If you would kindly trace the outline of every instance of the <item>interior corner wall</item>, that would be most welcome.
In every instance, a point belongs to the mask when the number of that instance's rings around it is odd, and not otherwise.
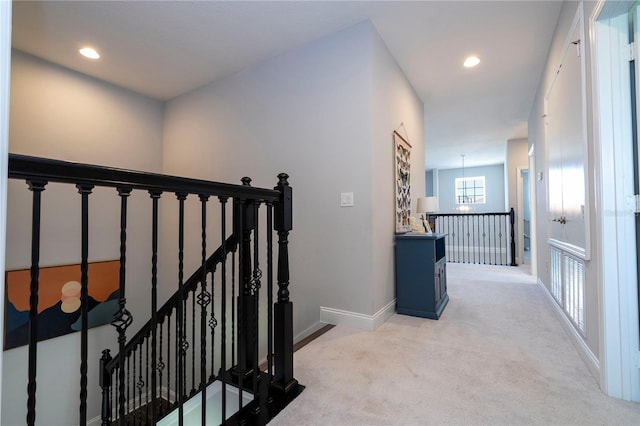
[[[289,287],[294,308],[294,335],[319,322],[321,306],[368,315],[371,310],[372,254],[372,186],[371,45],[374,34],[372,24],[365,22],[311,43],[169,101],[166,106],[164,134],[164,171],[168,173],[226,182],[238,182],[245,175],[253,178],[252,186],[274,187],[278,172],[287,172],[293,191],[293,228],[289,240],[291,283]],[[354,192],[354,207],[340,207],[341,192]]]
[[[9,139],[9,152],[14,153],[157,172],[162,170],[162,126],[164,107],[162,103],[14,50],[12,54],[11,69]],[[38,420],[44,423],[61,425],[78,424],[78,398],[68,398],[68,394],[79,395],[80,389],[79,363],[79,333],[73,333],[38,343]],[[43,194],[40,266],[80,264],[80,197],[73,185],[48,184]],[[90,261],[119,260],[120,200],[115,189],[95,188],[89,199]],[[6,251],[6,270],[27,269],[30,265],[31,195],[24,181],[10,180],[8,186]],[[143,284],[150,273],[149,263],[151,258],[148,193],[133,193],[129,199],[127,269],[127,281]],[[3,391],[0,424],[23,424],[26,410],[27,346],[4,351],[2,377]],[[117,345],[117,335],[110,325],[89,329],[88,418],[94,418],[100,415],[100,393],[97,368],[101,351],[106,348],[114,349]],[[143,322],[149,311],[148,298],[149,286],[130,284],[127,288],[127,306],[134,316],[133,330]],[[69,361],[57,363],[58,358]]]
[[[518,186],[518,180],[522,178],[519,175],[520,170],[528,169],[528,139],[524,138],[522,139],[513,139],[507,141],[507,161],[505,165],[505,172],[508,189],[508,194],[506,206],[507,211],[513,207],[515,214],[514,232],[516,236],[517,246],[517,258],[518,262],[522,262],[522,246],[524,239],[520,237],[522,233],[520,229],[520,220],[523,213],[520,208],[521,207],[518,201],[519,195],[517,190]]]
[[[425,195],[424,105],[382,40],[376,32],[373,41],[372,84],[373,106],[372,165],[374,172],[372,176],[373,193],[371,209],[373,216],[372,230],[373,262],[373,305],[370,314],[375,314],[395,300],[395,269],[394,246],[395,224],[395,181],[394,148],[392,134],[395,128],[411,145],[411,187],[412,215],[415,217],[416,199]]]
[[[524,138],[525,139],[518,139],[508,140],[507,145],[507,162],[505,167],[508,185],[507,209],[513,207],[516,211],[516,217],[520,214],[517,208],[518,204],[517,183],[519,178],[518,173],[519,169],[528,169],[528,139]]]
[[[551,45],[544,70],[528,120],[528,141],[536,147],[534,152],[536,169],[535,184],[535,194],[530,194],[535,198],[532,207],[536,209],[537,268],[539,280],[549,289],[550,285],[550,253],[548,224],[550,219],[548,213],[548,168],[547,153],[551,148],[545,139],[545,129],[543,116],[545,112],[544,100],[556,74],[567,37],[579,6],[582,2],[568,1],[563,4]],[[599,274],[599,258],[604,254],[598,253],[597,228],[598,223],[595,192],[593,187],[595,158],[589,158],[585,172],[586,180],[590,194],[588,207],[590,210],[591,260],[585,262],[585,324],[586,334],[584,341],[593,355],[599,359],[600,346],[599,315],[600,284],[598,280]],[[587,151],[592,157],[594,140],[592,122],[593,100],[591,78],[591,50],[588,24],[588,20],[597,2],[583,2],[584,12],[582,21],[585,37],[586,84],[587,136]],[[593,365],[587,363],[598,380]],[[538,180],[538,173],[542,173],[542,180]]]

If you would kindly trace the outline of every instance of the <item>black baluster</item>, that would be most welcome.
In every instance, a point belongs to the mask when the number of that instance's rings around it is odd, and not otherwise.
[[[88,330],[88,236],[88,216],[89,212],[88,205],[88,198],[93,189],[93,185],[77,185],[78,190],[81,195],[81,295],[81,360],[80,373],[81,377],[80,384],[80,416],[79,425],[86,426],[87,412],[87,386]]]
[[[470,231],[469,220],[471,216],[470,215],[466,215],[465,220],[466,218],[466,226],[467,246],[467,259],[466,263],[470,263],[471,253],[470,245],[471,247],[470,236],[471,238]]]
[[[149,382],[150,384],[149,377],[149,346],[150,336],[148,333],[145,338],[146,342],[146,348],[145,353],[146,357],[145,370],[145,381],[146,385],[145,402],[145,424],[149,417],[149,413],[150,409],[149,404]]]
[[[232,343],[231,346],[232,354],[231,353],[232,366],[236,361],[235,349],[237,341],[235,337],[236,323],[235,302],[236,298],[235,294],[236,284],[236,260],[235,251],[233,251],[232,254],[231,288],[232,290],[231,300],[232,310],[231,316],[232,320],[232,334],[231,339]],[[226,316],[226,312],[223,311],[224,316]],[[238,232],[238,238],[240,238]]]
[[[486,220],[486,215],[482,215],[482,232],[483,240],[482,238],[483,250],[483,264],[486,264],[486,254],[487,249],[486,240],[486,232],[485,228]]]
[[[245,366],[246,358],[245,345],[246,341],[245,328],[245,319],[243,298],[246,287],[245,282],[246,273],[245,266],[247,254],[245,236],[245,221],[246,217],[245,200],[236,200],[236,205],[240,214],[237,215],[238,223],[238,228],[240,239],[238,257],[238,287],[237,310],[238,314],[237,323],[238,327],[237,332],[237,347],[238,360],[236,365],[238,381],[238,409],[242,409]]]
[[[27,389],[28,395],[26,420],[28,425],[31,426],[35,425],[36,411],[36,390],[37,352],[38,330],[38,302],[39,280],[39,267],[41,219],[41,196],[47,183],[46,181],[27,181],[29,188],[33,192],[32,215],[31,265],[29,326],[28,374],[28,382]]]
[[[457,233],[457,260],[458,262],[462,262],[460,252],[461,248],[460,239],[461,241],[460,234],[460,225],[462,221],[462,217],[460,215],[457,219],[456,223]]]
[[[173,310],[171,308],[167,317],[167,400],[170,401],[171,378],[171,355],[171,317]],[[169,404],[169,408],[173,406],[173,404]]]
[[[215,266],[211,274],[211,315],[208,323],[210,330],[211,337],[210,350],[211,354],[210,361],[210,370],[209,383],[213,382],[215,378],[215,330],[217,326],[217,320],[215,314],[215,275],[216,269]],[[223,252],[226,248],[223,246]],[[224,266],[224,260],[223,262],[223,268]]]
[[[258,338],[259,334],[259,292],[261,285],[262,272],[259,266],[259,204],[256,202],[253,209],[254,213],[254,239],[253,243],[254,251],[253,260],[254,258],[253,274],[251,284],[251,291],[253,298],[254,309],[252,321],[253,325],[252,329],[253,363],[251,367],[253,371],[253,385],[254,399],[257,400],[259,396],[258,389],[259,366],[258,362],[259,354],[258,348],[259,344]],[[259,405],[257,405],[254,413],[259,412]]]
[[[125,359],[124,361],[126,338],[125,331],[131,325],[133,318],[131,314],[126,308],[126,299],[125,295],[126,281],[126,240],[127,218],[127,200],[131,192],[131,188],[118,188],[118,193],[121,199],[121,215],[120,238],[120,260],[119,283],[119,309],[114,315],[111,323],[116,329],[118,333],[119,353],[118,357],[119,361],[119,381],[120,385],[118,403],[118,421],[121,426],[125,425],[125,391],[124,387],[125,377]]]
[[[111,405],[113,407],[114,402],[117,401],[117,395],[119,395],[119,375],[118,366],[115,366],[112,375],[112,380],[116,379],[115,380],[115,386],[112,386]],[[115,411],[111,408],[111,418],[113,421],[113,418],[117,416],[118,409],[117,402],[116,404]]]
[[[158,360],[156,367],[158,374],[157,382],[162,386],[163,371],[165,366],[163,360],[162,354],[163,344],[163,333],[164,319],[161,319],[159,325],[159,342],[158,351],[159,355]],[[156,389],[155,386],[152,390],[152,402],[153,406],[152,410],[153,424],[155,424],[155,420],[161,415],[163,414],[162,403],[159,404],[159,413],[156,407],[158,397],[156,393]],[[153,354],[156,350],[155,346],[152,350],[152,363],[154,358],[155,358]],[[162,398],[162,394],[160,394],[160,401]]]
[[[273,299],[273,246],[272,242],[273,238],[273,202],[267,202],[267,223],[266,227],[267,241],[267,296],[268,322],[267,327],[268,331],[267,335],[268,345],[267,359],[269,380],[273,382]]]
[[[206,333],[207,307],[211,300],[211,295],[207,290],[207,272],[206,268],[207,246],[206,241],[207,219],[206,221],[208,195],[200,195],[201,207],[201,267],[202,271],[201,284],[201,291],[198,297],[198,302],[201,308],[200,338],[200,387],[202,395],[201,404],[201,415],[202,425],[206,426],[206,395],[207,391],[206,374],[206,354],[207,350]]]
[[[517,266],[516,259],[516,255],[515,250],[516,252],[515,233],[514,229],[515,219],[515,213],[513,208],[511,208],[509,214],[510,222],[510,237],[511,245],[510,243],[511,253],[511,262],[510,266]]]
[[[196,302],[196,297],[197,285],[198,284],[194,285],[191,293],[192,309],[192,316],[191,314],[192,322],[192,336],[191,341],[194,346],[191,352],[192,356],[191,370],[192,388],[190,394],[191,397],[196,393],[195,382],[195,352],[196,337],[195,339],[196,310],[195,306]]]
[[[139,345],[138,360],[138,365],[139,371],[138,380],[136,386],[138,389],[138,404],[139,414],[141,418],[142,416],[142,390],[145,384],[143,376],[142,360],[143,344],[142,340]],[[142,424],[142,418],[141,422]]]
[[[472,243],[473,259],[473,263],[476,264],[476,224],[478,216],[474,215],[472,218]]]
[[[226,265],[227,261],[226,238],[226,204],[228,200],[226,197],[219,197],[221,208],[221,242],[222,248],[221,279],[221,310],[222,314],[221,347],[220,374],[222,381],[221,387],[222,391],[221,404],[221,420],[220,424],[226,424],[226,386],[227,382],[226,367],[226,317],[226,288],[227,284]],[[215,320],[214,313],[215,302],[212,306],[212,320]],[[212,284],[212,293],[215,294],[214,289]],[[214,353],[212,346],[212,354]],[[213,326],[212,331],[213,334]],[[232,347],[233,350],[233,342]]]
[[[131,399],[127,394],[127,405],[129,402],[130,398],[132,407],[131,411],[127,410],[127,412],[131,418],[130,422],[136,423],[136,361],[136,356],[138,352],[138,345],[135,345],[127,362],[133,362],[133,373],[131,376],[131,384],[134,386],[131,390]],[[127,392],[129,387],[128,378],[127,380]]]
[[[178,248],[178,298],[176,322],[177,322],[177,329],[176,344],[179,349],[177,360],[177,366],[176,389],[178,393],[178,422],[179,426],[183,426],[183,410],[184,394],[187,386],[183,387],[183,378],[186,377],[184,363],[188,346],[184,329],[186,325],[186,321],[184,316],[185,306],[183,282],[184,274],[184,202],[187,196],[187,193],[177,193],[176,196],[179,201],[179,225]]]
[[[100,368],[99,383],[102,390],[101,422],[102,426],[107,426],[111,424],[111,407],[110,390],[112,387],[112,375],[106,368],[107,364],[112,360],[109,349],[105,349],[102,353],[102,356],[100,360]]]
[[[496,227],[495,216],[492,216],[493,222],[492,228],[493,232],[493,242],[494,240],[493,246],[493,250],[492,250],[494,255],[493,258],[493,263],[491,264],[497,265],[497,248],[496,250],[497,242],[496,244],[497,237],[495,231],[496,231]]]
[[[127,353],[126,356],[126,415],[128,416],[130,412],[129,406],[130,400],[130,383],[131,385],[130,374],[131,370],[130,369],[130,353]]]
[[[176,397],[175,404],[178,405],[180,401],[181,388],[182,382],[182,376],[179,369],[181,355],[180,354],[182,350],[182,340],[180,337],[179,331],[180,323],[182,323],[182,317],[178,313],[178,309],[176,306],[175,329],[175,342],[174,355],[175,359],[174,366],[175,364],[174,373],[174,386]],[[182,306],[182,301],[178,300],[178,306]]]
[[[160,363],[157,362],[157,330],[158,326],[157,305],[157,284],[158,278],[157,271],[158,249],[158,223],[160,191],[149,191],[152,202],[152,276],[151,313],[152,317],[151,356],[151,398],[152,402],[151,413],[152,424],[155,424],[158,419],[158,413],[156,407],[158,380],[157,374],[159,373],[160,377],[159,383],[162,384],[162,369],[159,364],[162,364],[162,342],[160,342]],[[162,324],[160,327],[160,333],[162,333]]]
[[[280,197],[276,205],[274,229],[278,232],[278,245],[279,249],[278,258],[278,299],[275,305],[274,352],[276,365],[274,382],[272,386],[278,390],[287,393],[297,388],[297,381],[293,376],[293,317],[292,304],[289,299],[289,289],[288,235],[292,228],[292,189],[287,181],[288,175],[283,173],[278,176],[279,181],[275,189],[280,192]]]

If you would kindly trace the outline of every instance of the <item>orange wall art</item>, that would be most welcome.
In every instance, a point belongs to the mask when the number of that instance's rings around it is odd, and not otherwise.
[[[49,339],[81,330],[81,283],[81,273],[80,264],[71,265],[40,268],[39,274],[38,311],[38,341]],[[88,328],[110,323],[113,315],[118,310],[119,286],[119,261],[91,262],[88,269]],[[30,280],[30,269],[6,271],[4,350],[28,344]]]

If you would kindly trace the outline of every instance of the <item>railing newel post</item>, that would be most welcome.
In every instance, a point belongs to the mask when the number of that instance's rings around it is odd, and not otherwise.
[[[278,234],[278,268],[277,273],[278,297],[274,307],[274,342],[275,376],[271,386],[280,392],[289,393],[297,389],[298,383],[293,374],[293,317],[292,304],[289,298],[289,279],[288,236],[292,228],[292,189],[288,182],[288,176],[285,172],[278,175],[279,181],[275,189],[281,193],[279,199],[275,204],[275,214],[274,229]]]

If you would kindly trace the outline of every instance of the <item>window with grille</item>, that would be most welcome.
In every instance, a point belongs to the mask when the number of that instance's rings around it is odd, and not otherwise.
[[[479,176],[475,177],[464,177],[455,179],[455,188],[456,204],[484,204],[486,201],[485,176]]]

